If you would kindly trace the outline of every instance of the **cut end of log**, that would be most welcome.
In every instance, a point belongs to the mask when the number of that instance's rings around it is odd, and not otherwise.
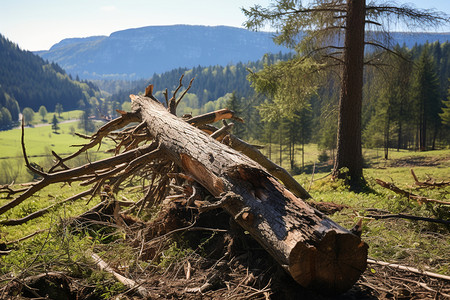
[[[289,271],[294,279],[304,287],[316,290],[323,294],[332,295],[343,293],[351,288],[359,278],[366,268],[367,264],[367,259],[368,245],[355,235],[346,233],[338,233],[334,230],[329,230],[317,245],[313,246],[309,246],[304,243],[300,242],[292,249],[289,259],[290,263],[289,267]]]

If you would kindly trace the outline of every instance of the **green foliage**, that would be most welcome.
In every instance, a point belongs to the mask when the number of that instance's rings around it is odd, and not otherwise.
[[[60,116],[61,118],[61,113],[63,112],[63,108],[62,104],[58,103],[55,106],[55,113],[57,113],[59,118]]]
[[[450,98],[442,102],[443,104],[442,110],[443,112],[439,114],[440,117],[442,121],[442,124],[450,127]]]
[[[26,125],[30,125],[33,120],[35,112],[31,108],[27,107],[25,107],[22,112],[23,117]]]
[[[59,122],[56,116],[56,115],[57,114],[53,115],[53,118],[51,123],[52,125],[52,130],[55,132],[53,133],[57,133],[57,131],[61,128],[58,125]]]
[[[76,109],[76,103],[79,99],[84,98],[83,91],[86,91],[89,96],[94,96],[95,92],[99,91],[97,87],[91,83],[85,82],[76,82],[71,79],[60,66],[55,63],[49,63],[31,52],[22,50],[0,34],[0,101],[3,94],[7,93],[11,99],[17,99],[20,107],[29,107],[34,110],[38,110],[39,106],[44,104],[48,107],[55,107],[56,103],[61,103],[67,109]],[[13,110],[7,106],[11,113],[14,121],[18,120],[18,106]],[[0,102],[0,106],[5,104]]]
[[[80,120],[78,124],[78,128],[82,129],[84,132],[86,134],[94,132],[96,128],[93,121],[90,118],[89,112],[87,111],[83,111]]]
[[[0,85],[0,129],[6,129],[12,126],[16,122],[18,121],[19,113],[19,106],[16,100],[7,93],[3,91],[1,84]]]
[[[41,105],[38,112],[41,116],[42,120],[42,122],[45,122],[45,117],[47,114],[48,113],[47,110],[45,106]]]
[[[263,120],[276,121],[281,117],[293,119],[295,114],[307,106],[309,100],[317,91],[316,81],[320,75],[321,65],[314,62],[312,59],[297,57],[286,62],[281,62],[271,65],[266,64],[263,70],[249,75],[249,79],[257,92],[266,94],[271,99],[258,106]]]
[[[322,152],[321,151],[318,157],[318,161],[321,162],[327,162],[329,160],[329,156],[324,149]]]
[[[438,130],[440,123],[438,114],[441,106],[439,87],[439,82],[433,61],[427,49],[425,49],[419,58],[415,73],[413,84],[413,95],[417,111],[415,116],[418,123],[419,131],[419,149],[423,150],[427,150],[427,132],[430,130]]]
[[[246,100],[242,98],[240,100],[235,92],[233,92],[226,103],[226,108],[227,108],[234,112],[236,117],[242,117],[243,112],[242,105],[245,103],[242,103]],[[239,122],[234,122],[233,130],[233,134],[242,139],[245,133],[245,125]]]

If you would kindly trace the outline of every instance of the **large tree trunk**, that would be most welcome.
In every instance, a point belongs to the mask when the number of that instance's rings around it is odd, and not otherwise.
[[[150,133],[159,144],[160,149],[173,161],[218,199],[219,201],[199,209],[204,210],[217,207],[221,207],[233,217],[240,226],[251,234],[298,283],[308,288],[312,288],[324,293],[332,294],[344,292],[354,284],[366,267],[367,245],[357,236],[330,220],[320,212],[310,207],[283,186],[262,167],[241,153],[220,143],[193,126],[171,114],[158,102],[147,97],[131,95],[133,110],[139,112]]]
[[[349,176],[351,185],[356,186],[362,182],[363,178],[362,166],[363,166],[361,143],[361,118],[363,74],[365,15],[365,0],[348,0],[347,19],[345,34],[345,43],[343,71],[339,107],[339,114],[337,144],[337,153],[333,173],[337,177],[345,177]],[[348,168],[348,172],[342,173],[342,168]]]

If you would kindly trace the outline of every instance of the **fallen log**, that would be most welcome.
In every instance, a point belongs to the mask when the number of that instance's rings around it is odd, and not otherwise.
[[[133,111],[140,115],[142,122],[146,123],[148,132],[158,144],[159,149],[164,153],[166,157],[179,166],[219,200],[200,209],[222,208],[232,216],[238,224],[252,235],[298,283],[305,287],[314,289],[327,294],[336,294],[348,290],[357,280],[366,267],[368,246],[357,236],[332,221],[318,211],[312,208],[284,187],[261,166],[243,154],[218,142],[200,130],[173,115],[147,92],[147,96],[139,96],[131,95]]]

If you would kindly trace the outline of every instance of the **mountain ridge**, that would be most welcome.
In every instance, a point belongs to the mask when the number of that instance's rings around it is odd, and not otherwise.
[[[192,68],[197,66],[220,65],[225,66],[232,63],[255,61],[259,59],[266,53],[287,53],[292,50],[275,44],[272,39],[274,32],[256,32],[237,27],[221,26],[185,25],[170,25],[150,26],[126,29],[114,32],[107,36],[94,36],[82,38],[72,38],[64,39],[47,50],[34,52],[44,59],[58,63],[69,73],[84,79],[118,79],[133,80],[143,78],[149,78],[154,74],[165,72],[177,68]],[[404,44],[410,48],[416,44],[438,41],[442,42],[450,40],[450,33],[412,33],[392,32],[392,43]]]
[[[149,78],[154,74],[180,67],[191,68],[200,65],[226,65],[232,63],[245,62],[259,59],[267,52],[279,53],[291,51],[284,47],[276,45],[272,42],[272,33],[266,32],[254,32],[240,28],[225,26],[176,25],[169,25],[165,26],[151,26],[121,30],[114,32],[107,36],[65,39],[52,46],[50,50],[34,52],[45,59],[56,62],[64,68],[67,72],[85,79],[128,79]]]

